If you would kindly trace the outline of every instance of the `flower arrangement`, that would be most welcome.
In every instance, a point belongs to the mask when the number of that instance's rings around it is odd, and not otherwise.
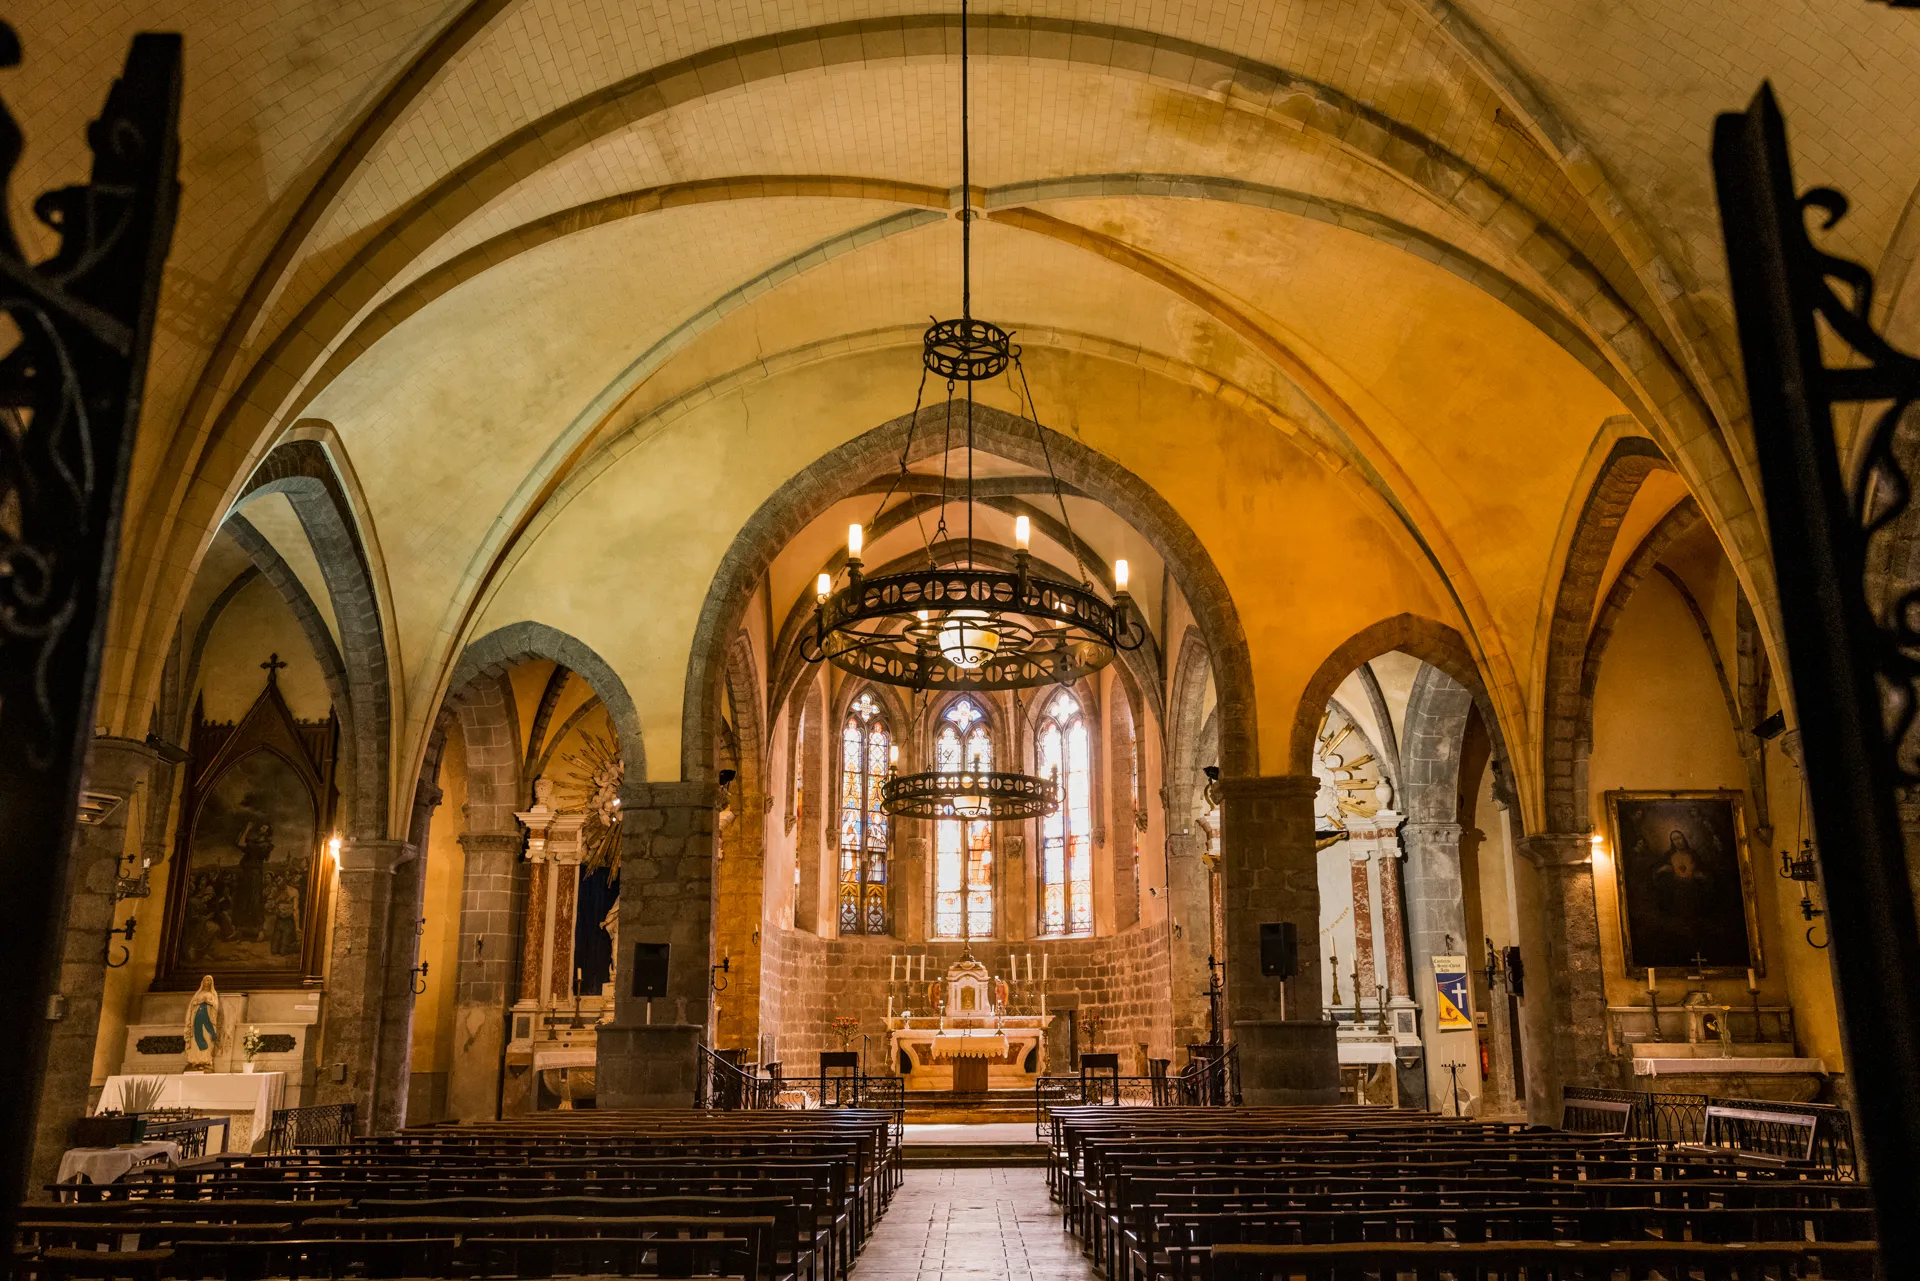
[[[860,1020],[854,1016],[843,1015],[832,1019],[830,1026],[838,1038],[843,1051],[847,1049],[853,1036],[860,1026]]]
[[[251,1062],[264,1048],[264,1038],[256,1027],[249,1027],[241,1041],[241,1048],[247,1061]]]

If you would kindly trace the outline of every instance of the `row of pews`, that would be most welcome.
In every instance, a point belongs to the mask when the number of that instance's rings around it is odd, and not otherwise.
[[[1373,1276],[1408,1281],[1649,1279],[1711,1281],[1878,1278],[1868,1188],[1789,1163],[1749,1161],[1730,1151],[1672,1151],[1649,1142],[1379,1108],[1121,1108],[1094,1106],[1052,1110],[1048,1183],[1068,1226],[1109,1281],[1331,1281]]]
[[[478,1124],[442,1124],[280,1155],[215,1158],[174,1169],[136,1172],[116,1184],[53,1187],[52,1201],[25,1206],[14,1246],[13,1273],[26,1281],[78,1278],[366,1278],[727,1277],[745,1281],[842,1281],[903,1178],[899,1136],[892,1112],[832,1108],[802,1112],[575,1112]]]

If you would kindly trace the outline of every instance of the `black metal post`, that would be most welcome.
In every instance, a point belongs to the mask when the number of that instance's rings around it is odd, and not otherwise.
[[[176,207],[181,45],[178,35],[140,34],[88,135],[94,162],[88,185],[47,192],[34,201],[36,216],[59,233],[60,249],[46,261],[29,265],[0,202],[0,305],[19,332],[19,342],[0,361],[0,661],[0,934],[19,967],[0,988],[0,1022],[22,1041],[0,1058],[0,1220],[10,1241],[33,1146],[51,1003],[59,981],[67,877],[82,778],[93,730],[100,664],[124,503],[164,259],[170,244]],[[20,127],[0,105],[0,174],[10,183],[24,141]],[[18,66],[22,53],[15,30],[0,22],[0,66]]]
[[[1866,598],[1866,539],[1907,507],[1907,481],[1893,455],[1892,438],[1906,407],[1920,392],[1920,362],[1891,349],[1870,327],[1872,279],[1863,267],[1820,252],[1808,238],[1805,217],[1817,208],[1830,226],[1845,212],[1845,197],[1823,187],[1799,196],[1794,187],[1782,118],[1770,86],[1763,86],[1746,112],[1721,115],[1715,125],[1713,159],[1793,691],[1831,929],[1831,948],[1853,1091],[1876,1202],[1881,1254],[1890,1276],[1920,1256],[1920,947],[1894,791],[1905,775],[1900,750],[1914,719],[1917,636],[1902,616],[1878,623]],[[1837,458],[1831,408],[1836,401],[1893,401],[1873,426],[1868,470],[1851,499]],[[1830,368],[1822,358],[1816,316],[1855,357],[1846,368]]]

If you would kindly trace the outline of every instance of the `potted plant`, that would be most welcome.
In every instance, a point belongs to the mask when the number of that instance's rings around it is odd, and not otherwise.
[[[254,1059],[264,1048],[264,1038],[256,1027],[249,1027],[241,1042],[241,1047],[245,1057],[244,1072],[252,1074],[256,1070]]]

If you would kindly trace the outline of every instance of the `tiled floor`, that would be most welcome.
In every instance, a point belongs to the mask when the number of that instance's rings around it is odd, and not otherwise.
[[[942,1277],[1008,1278],[1014,1281],[1082,1281],[1096,1275],[1081,1253],[1078,1242],[1064,1229],[1058,1209],[1048,1196],[1044,1170],[1035,1168],[912,1169],[853,1271],[853,1281],[934,1281]]]

